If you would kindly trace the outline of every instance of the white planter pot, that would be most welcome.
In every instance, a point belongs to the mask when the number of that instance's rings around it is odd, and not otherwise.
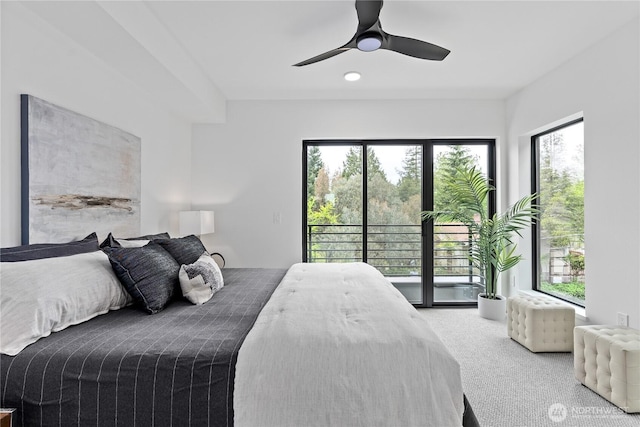
[[[478,294],[478,305],[479,315],[484,318],[492,320],[503,320],[506,315],[506,298],[500,295],[497,295],[497,299],[489,299],[484,297],[484,293]]]

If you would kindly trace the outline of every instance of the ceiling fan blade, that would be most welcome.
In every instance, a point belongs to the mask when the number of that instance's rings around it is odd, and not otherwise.
[[[357,0],[355,5],[358,17],[359,22],[358,29],[358,34],[368,29],[372,26],[378,21],[379,17],[380,11],[383,5],[383,0],[376,1],[364,0]]]
[[[298,63],[293,65],[298,67],[307,65],[315,63],[332,57],[352,49],[352,47],[342,46],[344,47],[337,48],[314,57]]]
[[[390,34],[384,34],[383,41],[381,48],[394,51],[406,55],[422,59],[441,61],[451,52],[449,50],[433,44],[415,39],[392,35]]]

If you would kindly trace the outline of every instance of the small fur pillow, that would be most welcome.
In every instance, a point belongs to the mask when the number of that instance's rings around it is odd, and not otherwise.
[[[205,251],[196,262],[187,265],[183,264],[180,269],[179,274],[179,280],[183,295],[186,298],[192,303],[198,305],[202,304],[209,300],[216,292],[224,286],[223,277],[219,267],[213,258]]]

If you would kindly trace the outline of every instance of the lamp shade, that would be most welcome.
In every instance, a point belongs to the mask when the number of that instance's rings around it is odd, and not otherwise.
[[[179,230],[181,235],[184,236],[193,234],[199,236],[201,235],[214,233],[214,211],[183,211],[179,213]]]

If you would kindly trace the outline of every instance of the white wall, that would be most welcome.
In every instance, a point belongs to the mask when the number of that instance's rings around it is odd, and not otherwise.
[[[143,93],[133,84],[49,26],[17,2],[1,2],[1,53],[2,57],[1,94],[1,154],[0,243],[3,247],[20,244],[20,93],[30,94],[122,129],[140,137],[142,142],[141,232],[176,231],[177,227],[172,214],[190,206],[191,125],[153,104],[147,94]]]
[[[192,187],[194,208],[214,209],[216,217],[216,233],[203,238],[208,248],[222,252],[231,267],[287,267],[302,259],[302,139],[369,138],[490,137],[504,140],[504,105],[502,101],[432,101],[280,101],[230,102],[227,107],[227,124],[197,125],[193,131],[193,166]],[[273,212],[281,212],[282,224],[274,224]]]
[[[640,107],[640,45],[639,23],[637,19],[508,99],[506,106],[509,144],[518,148],[510,150],[509,162],[520,166],[509,170],[511,180],[520,184],[511,188],[510,195],[512,200],[529,190],[529,144],[531,135],[561,120],[583,114],[585,134],[585,209],[586,313],[590,323],[615,324],[617,311],[630,314],[630,326],[640,328],[640,274],[638,269],[640,258],[640,134],[639,129]],[[517,286],[522,289],[530,288],[531,276],[526,263],[522,263],[518,271]]]

